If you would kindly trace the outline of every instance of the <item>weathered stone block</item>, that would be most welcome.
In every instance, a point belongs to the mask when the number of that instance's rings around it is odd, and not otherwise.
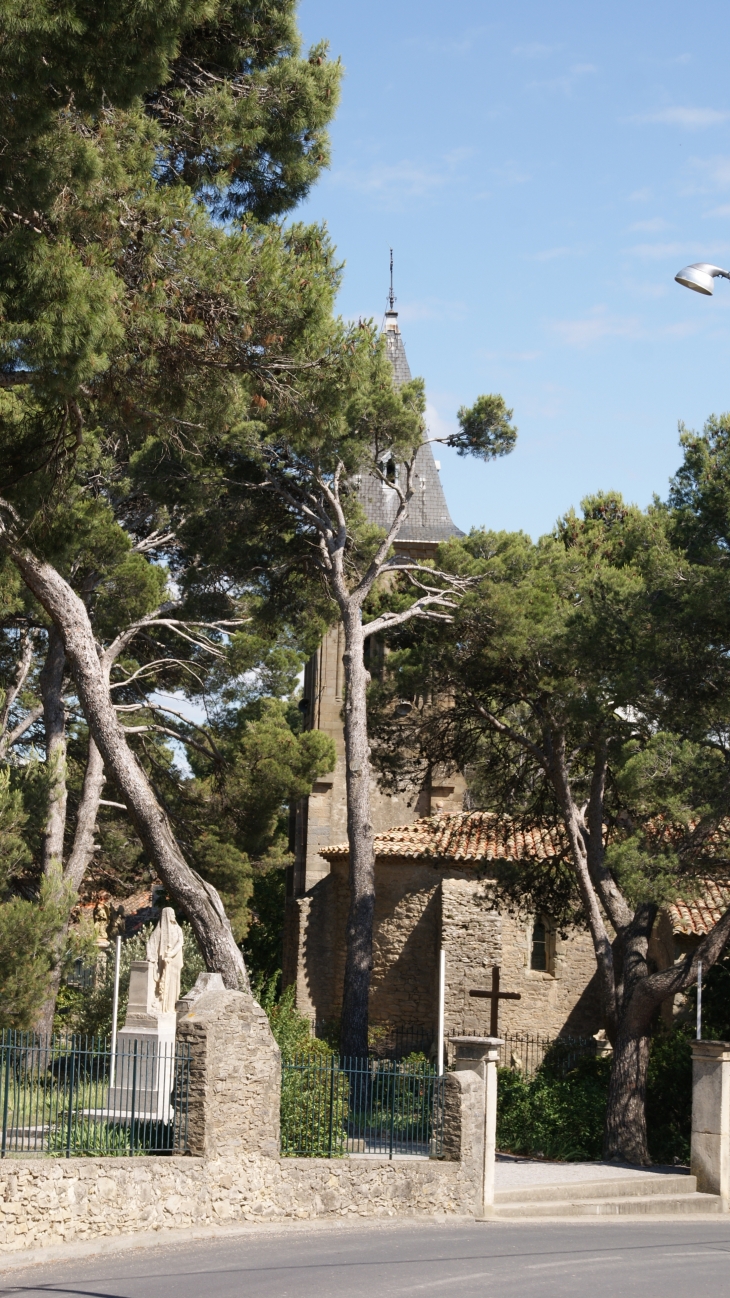
[[[721,1195],[724,1210],[730,1209],[730,1042],[695,1041],[692,1048],[693,1068],[691,1158],[691,1173],[697,1177],[697,1188],[701,1192]]]
[[[192,1153],[208,1157],[226,1157],[255,1151],[275,1158],[279,1158],[279,1100],[281,1080],[280,1054],[264,1012],[249,993],[230,991],[205,992],[178,1022],[178,1040],[189,1046],[191,1054],[188,1128],[188,1142]]]

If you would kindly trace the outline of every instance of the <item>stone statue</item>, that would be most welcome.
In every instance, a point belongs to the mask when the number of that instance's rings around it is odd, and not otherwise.
[[[162,910],[160,921],[147,942],[146,956],[153,968],[155,983],[155,996],[162,1013],[174,1012],[176,1003],[180,997],[180,984],[183,961],[183,931],[177,923],[174,911],[170,906]]]
[[[110,946],[108,934],[108,929],[110,914],[108,903],[109,894],[105,893],[100,895],[94,907],[93,914],[93,924],[96,934],[96,946],[102,950],[107,950]]]

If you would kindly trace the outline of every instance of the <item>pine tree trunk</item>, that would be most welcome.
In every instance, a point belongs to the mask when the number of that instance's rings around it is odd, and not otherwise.
[[[66,660],[63,640],[53,624],[48,631],[48,650],[40,676],[40,692],[42,697],[48,785],[48,803],[42,850],[42,867],[44,875],[50,878],[54,862],[58,871],[62,867],[67,800],[66,742],[65,711],[62,692]]]
[[[99,805],[104,782],[104,770],[102,758],[94,741],[90,736],[85,774],[77,816],[73,845],[63,875],[63,886],[71,892],[77,893],[94,850],[94,835]],[[51,1036],[55,1017],[57,999],[63,973],[63,958],[70,922],[70,915],[56,937],[54,944],[54,960],[50,974],[45,1000],[35,1022],[35,1031],[44,1038]]]
[[[364,661],[364,641],[360,607],[344,614],[345,651],[343,658],[346,693],[344,731],[345,740],[350,901],[346,932],[346,952],[340,1043],[342,1056],[365,1058],[368,1050],[368,1008],[372,959],[372,947],[375,894],[373,830],[371,818],[370,767],[366,709],[368,676]]]
[[[3,542],[24,580],[60,631],[86,719],[107,771],[113,776],[139,837],[165,884],[189,919],[209,970],[220,972],[227,987],[248,989],[248,979],[242,954],[237,945],[217,891],[190,868],[179,849],[170,824],[144,772],[127,743],[126,736],[115,711],[97,651],[94,635],[84,603],[54,568],[5,536]]]
[[[604,1141],[604,1158],[617,1158],[633,1164],[648,1165],[651,1161],[648,1154],[645,1104],[650,1042],[650,1036],[645,1028],[633,1031],[620,1024],[614,1050],[609,1088]]]

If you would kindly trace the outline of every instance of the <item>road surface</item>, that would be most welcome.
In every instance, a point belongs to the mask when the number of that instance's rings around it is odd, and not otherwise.
[[[60,1298],[396,1298],[437,1298],[456,1295],[460,1298],[604,1298],[730,1298],[730,1221],[722,1217],[711,1220],[644,1220],[561,1223],[402,1223],[255,1228],[251,1233],[201,1241],[171,1242],[76,1260],[61,1260],[3,1272],[0,1258],[0,1294],[39,1298],[57,1293]]]

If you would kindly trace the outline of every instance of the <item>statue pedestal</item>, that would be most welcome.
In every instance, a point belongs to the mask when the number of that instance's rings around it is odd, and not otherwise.
[[[136,961],[131,964],[128,1007],[124,1026],[118,1034],[114,1065],[114,1080],[109,1093],[110,1120],[123,1122],[142,1121],[169,1121],[172,1115],[171,1096],[175,1078],[176,1012],[162,1013],[156,1008],[154,967],[150,961]]]

